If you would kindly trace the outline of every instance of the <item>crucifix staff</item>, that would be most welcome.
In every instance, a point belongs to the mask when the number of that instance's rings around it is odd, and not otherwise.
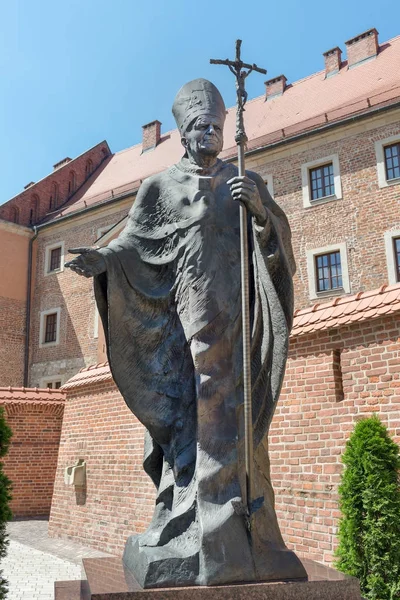
[[[244,410],[245,456],[246,478],[246,496],[243,500],[244,510],[247,523],[250,530],[250,518],[255,509],[254,503],[253,474],[253,442],[251,370],[251,342],[250,319],[249,292],[248,232],[247,227],[247,210],[241,203],[240,208],[241,275],[242,305],[243,355]],[[228,60],[210,59],[211,64],[227,65],[236,78],[237,107],[236,118],[236,130],[235,139],[238,151],[238,173],[239,177],[245,176],[245,149],[247,138],[244,126],[243,112],[245,111],[244,106],[247,100],[247,93],[245,89],[245,79],[253,70],[266,75],[266,70],[258,67],[255,63],[251,65],[243,62],[240,57],[242,40],[236,40],[236,57],[234,61]]]

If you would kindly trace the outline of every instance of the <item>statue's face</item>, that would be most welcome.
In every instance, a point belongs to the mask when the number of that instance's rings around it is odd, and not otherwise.
[[[186,149],[189,155],[194,156],[198,154],[209,156],[216,156],[221,152],[223,145],[223,120],[213,116],[204,115],[197,118],[189,125],[182,138],[182,143]]]

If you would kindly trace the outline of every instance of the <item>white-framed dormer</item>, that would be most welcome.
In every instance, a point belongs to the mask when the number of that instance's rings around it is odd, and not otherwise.
[[[307,208],[324,203],[340,199],[342,198],[342,187],[338,154],[332,154],[301,165],[302,188],[303,206]]]
[[[393,185],[400,184],[400,133],[398,134],[375,142],[375,150],[377,166],[377,170],[378,184],[380,188],[388,187]]]
[[[58,345],[60,341],[60,325],[61,307],[48,309],[40,312],[39,342],[39,348],[46,348]]]
[[[400,229],[394,230],[386,231],[384,235],[385,248],[387,265],[388,275],[388,281],[390,285],[397,284],[400,280]]]
[[[348,265],[347,243],[344,242],[307,250],[306,254],[309,294],[310,299],[323,298],[327,296],[348,294],[351,291]]]
[[[61,241],[45,246],[44,274],[46,276],[53,274],[62,272],[64,269],[64,260],[65,246],[64,241]]]

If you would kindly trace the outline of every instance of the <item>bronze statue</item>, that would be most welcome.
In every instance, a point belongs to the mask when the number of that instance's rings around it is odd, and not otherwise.
[[[94,278],[96,299],[104,327],[111,371],[125,401],[146,428],[144,468],[158,489],[153,520],[145,533],[128,538],[123,560],[143,587],[208,585],[247,581],[262,581],[306,578],[304,568],[294,553],[285,548],[274,511],[274,496],[270,481],[267,435],[283,380],[293,311],[292,277],[295,267],[292,253],[290,229],[285,214],[272,199],[261,177],[250,171],[239,177],[237,167],[217,159],[223,147],[223,129],[226,112],[222,96],[212,83],[201,78],[185,84],[174,99],[173,110],[185,152],[181,162],[142,182],[124,231],[105,248],[72,250],[81,254],[67,265],[81,275]],[[239,205],[247,207],[249,306],[251,337],[251,396],[254,460],[252,464],[254,497],[250,506],[243,508],[246,486],[243,402],[243,369]]]

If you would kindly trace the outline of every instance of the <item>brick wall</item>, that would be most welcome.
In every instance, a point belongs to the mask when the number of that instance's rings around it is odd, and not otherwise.
[[[331,563],[336,542],[337,522],[339,515],[337,504],[337,489],[342,468],[340,458],[349,435],[357,419],[377,413],[396,441],[400,443],[400,326],[398,313],[390,317],[367,321],[344,327],[292,338],[290,356],[286,372],[285,381],[270,432],[271,473],[276,495],[276,508],[283,534],[288,544],[301,554],[307,553],[313,559]]]
[[[64,395],[61,391],[4,388],[0,388],[0,406],[4,407],[7,421],[12,430],[13,434],[9,451],[4,460],[4,469],[13,484],[11,508],[14,517],[29,516],[41,516],[48,515],[50,510],[56,468],[64,405]]]
[[[0,385],[5,386],[17,386],[23,384],[24,370],[25,329],[26,306],[26,302],[20,300],[5,298],[0,296]]]
[[[340,456],[357,419],[377,412],[396,440],[400,442],[400,327],[396,315],[357,323],[351,326],[323,331],[312,335],[300,335],[292,338],[290,355],[284,385],[271,428],[269,441],[272,479],[276,495],[276,508],[285,542],[300,554],[306,554],[317,560],[331,563],[335,545],[338,518],[337,491],[341,469]],[[113,383],[110,379],[91,384],[84,380],[68,391],[50,525],[51,536],[73,538],[99,549],[120,554],[130,533],[143,531],[153,512],[154,488],[141,468],[143,429],[127,408]],[[80,457],[87,461],[87,490],[84,499],[63,483],[63,471],[65,466],[74,464]]]
[[[373,127],[373,121],[349,128],[341,128],[340,132],[312,138],[306,143],[295,145],[279,150],[269,149],[262,155],[251,157],[245,166],[256,171],[265,178],[272,175],[274,194],[275,199],[287,214],[292,230],[294,255],[298,266],[294,280],[296,309],[310,305],[306,251],[345,242],[347,247],[351,293],[377,288],[388,281],[388,270],[385,251],[384,234],[387,230],[400,229],[400,218],[398,204],[400,185],[394,185],[380,189],[378,182],[375,142],[400,134],[399,120]],[[343,198],[307,207],[303,206],[301,170],[302,165],[334,154],[338,154]],[[325,294],[322,301],[331,295]]]
[[[113,225],[126,215],[129,209],[126,205],[111,213],[91,215],[91,218],[82,219],[44,230],[35,243],[37,252],[36,273],[31,313],[30,376],[29,386],[42,386],[44,378],[59,377],[63,383],[84,367],[97,362],[98,350],[98,339],[95,335],[95,322],[97,318],[93,287],[93,280],[78,276],[68,268],[58,272],[45,274],[45,263],[46,247],[63,242],[65,253],[65,263],[75,257],[67,252],[70,248],[94,245],[98,237],[98,230]],[[60,337],[58,345],[40,346],[39,342],[40,322],[40,312],[54,308],[60,308]]]
[[[67,537],[114,554],[121,554],[127,537],[132,533],[144,531],[152,515],[155,496],[154,487],[142,469],[143,447],[143,428],[125,404],[109,375],[106,380],[89,384],[84,382],[68,391],[59,452],[58,463],[49,527],[50,536]],[[87,462],[87,485],[85,494],[73,486],[64,484],[64,468],[74,464],[81,458]]]
[[[79,156],[75,159],[56,169],[49,175],[13,198],[0,207],[0,219],[14,221],[16,213],[18,223],[27,226],[33,223],[37,223],[58,207],[62,206],[89,178],[110,154],[107,142],[102,142]],[[71,189],[70,183],[72,172],[74,176],[75,188]],[[96,178],[95,174],[91,177]]]

